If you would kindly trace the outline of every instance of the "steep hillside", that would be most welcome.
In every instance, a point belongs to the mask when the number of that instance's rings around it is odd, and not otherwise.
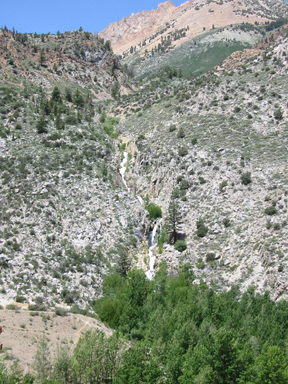
[[[95,35],[87,32],[79,31],[68,32],[56,35],[42,34],[22,34],[2,29],[0,33],[0,75],[1,81],[17,84],[21,84],[24,80],[45,88],[51,90],[54,85],[64,89],[67,83],[74,89],[79,88],[89,90],[95,99],[101,100],[110,99],[117,93],[125,94],[131,92],[131,87],[126,76],[121,69],[119,61],[112,51],[109,43],[104,43],[102,39]]]
[[[118,148],[117,135],[113,130],[120,120],[106,116],[104,99],[112,99],[113,89],[117,85],[116,94],[128,91],[130,86],[109,46],[95,36],[79,31],[57,36],[14,34],[4,30],[1,35],[0,102],[0,167],[1,213],[0,217],[1,303],[18,300],[32,302],[38,297],[37,308],[61,302],[71,305],[76,304],[84,310],[89,300],[100,293],[102,274],[119,264],[119,259],[126,260],[128,254],[132,255],[145,230],[145,212],[135,197],[128,196],[123,187],[119,170],[122,153]]]
[[[206,76],[198,77],[189,81],[173,77],[173,72],[161,72],[135,95],[126,98],[114,107],[114,113],[127,116],[120,124],[121,138],[127,142],[127,148],[133,154],[127,184],[144,199],[146,195],[163,209],[164,222],[170,221],[169,204],[176,199],[183,221],[178,230],[179,239],[185,239],[188,249],[181,253],[168,244],[160,247],[157,261],[166,260],[173,274],[181,262],[191,262],[198,277],[217,289],[229,289],[233,283],[240,284],[242,291],[254,284],[261,293],[268,290],[274,299],[287,296],[287,200],[288,189],[287,178],[287,88],[288,64],[286,59],[288,50],[287,28],[280,33],[273,34],[262,44],[262,49],[243,54],[241,59],[235,55]]]
[[[196,37],[191,41],[186,42],[179,46],[162,54],[158,52],[142,57],[137,52],[123,60],[137,79],[143,79],[155,73],[167,65],[173,67],[179,73],[186,77],[201,73],[205,73],[212,69],[228,57],[234,52],[249,48],[258,42],[265,34],[265,28],[249,24],[230,26],[226,28],[220,28],[211,30]]]
[[[116,80],[122,94],[130,87],[125,73],[111,64],[116,60],[108,46],[96,37],[79,31],[59,36],[44,36],[21,35],[4,30],[2,34],[0,104],[0,158],[1,180],[0,257],[2,265],[0,302],[22,301],[35,302],[36,309],[59,304],[74,306],[73,310],[85,309],[91,300],[100,295],[103,275],[116,270],[124,276],[131,264],[147,269],[149,260],[147,251],[149,226],[153,227],[143,206],[150,200],[162,207],[164,224],[169,222],[169,204],[175,201],[183,223],[177,228],[178,238],[186,241],[187,250],[179,252],[170,241],[164,225],[156,262],[167,260],[170,274],[175,274],[180,263],[190,262],[197,278],[220,290],[230,288],[231,284],[240,284],[242,291],[254,284],[259,292],[269,291],[274,299],[286,296],[287,256],[287,112],[287,29],[283,28],[268,37],[255,49],[234,55],[206,75],[188,80],[183,78],[171,67],[164,68],[135,91],[118,97],[113,101],[97,101],[96,86],[101,94],[108,97]],[[90,51],[86,49],[80,58],[76,54],[85,40],[94,44]],[[58,52],[54,45],[62,39],[66,43],[54,68]],[[91,57],[96,51],[104,55],[97,65]],[[120,167],[124,171],[129,191],[121,178]],[[41,49],[33,53],[35,40]],[[129,161],[120,166],[123,156]]]

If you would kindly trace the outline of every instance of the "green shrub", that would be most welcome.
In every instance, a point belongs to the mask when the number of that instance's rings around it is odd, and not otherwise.
[[[205,264],[202,258],[199,258],[197,263],[196,266],[198,269],[204,269],[205,268]]]
[[[206,227],[203,219],[198,219],[197,223],[196,224],[197,230],[196,232],[198,237],[204,237],[206,236],[208,232],[208,228]]]
[[[265,214],[270,215],[275,215],[277,212],[276,208],[274,206],[270,206],[269,208],[268,206],[265,210]]]
[[[149,214],[149,219],[153,221],[158,218],[161,218],[162,216],[162,211],[160,207],[153,203],[151,203],[145,208],[148,210]]]
[[[172,132],[176,130],[176,126],[177,125],[174,124],[170,125],[169,130],[169,132]]]
[[[186,240],[177,240],[174,245],[175,249],[179,251],[180,252],[182,252],[187,249],[187,245],[185,241]]]
[[[14,310],[18,307],[16,305],[12,304],[7,304],[6,307],[7,310]]]
[[[68,310],[64,308],[60,307],[56,307],[55,310],[55,314],[58,316],[67,316]]]
[[[21,124],[17,123],[19,124],[16,124],[15,129],[16,130],[21,130],[22,128]]]
[[[266,228],[269,229],[273,226],[272,225],[271,221],[268,221],[266,224]]]
[[[226,228],[230,226],[231,225],[230,220],[229,218],[224,218],[223,221],[223,223]]]
[[[65,129],[65,125],[64,120],[61,119],[60,115],[57,115],[55,121],[55,127],[59,130],[63,130]]]
[[[207,253],[206,256],[206,262],[209,262],[214,261],[216,256],[215,253],[209,252],[211,253]]]
[[[126,145],[126,143],[124,143],[120,145],[119,148],[121,151],[125,151]]]
[[[28,310],[33,311],[37,311],[38,309],[36,305],[34,304],[29,304],[28,306]]]
[[[26,300],[27,299],[23,296],[17,296],[16,298],[16,302],[19,303],[24,303]]]
[[[200,184],[202,184],[206,183],[206,180],[201,176],[199,176],[199,180]]]
[[[77,122],[77,117],[74,115],[71,115],[67,116],[65,120],[65,124],[70,125],[76,125],[78,121]]]
[[[188,154],[188,150],[187,148],[183,146],[184,147],[179,147],[178,150],[178,155],[182,157],[186,156]]]
[[[0,126],[0,137],[2,138],[6,138],[8,133],[8,130],[4,129],[6,128],[2,126]]]
[[[247,173],[243,173],[241,176],[241,182],[243,185],[247,185],[251,183],[252,181],[251,176],[251,172],[245,172]]]
[[[47,139],[48,140],[54,141],[57,140],[61,139],[61,134],[57,132],[54,132],[54,133],[48,136]]]
[[[104,113],[103,112],[99,119],[100,123],[104,124],[103,123],[105,122],[106,118],[106,114]]]
[[[173,200],[176,199],[180,197],[180,192],[178,188],[176,188],[172,191],[171,195],[171,199]]]
[[[279,107],[278,109],[274,111],[274,118],[277,120],[282,120],[283,118],[283,113],[281,109]]]
[[[224,188],[228,185],[228,184],[229,183],[225,180],[221,182],[219,186],[221,192],[223,189]]]
[[[180,186],[180,190],[185,190],[189,189],[190,185],[189,181],[185,179],[183,179],[182,181],[181,179]]]
[[[186,136],[183,128],[181,127],[178,132],[177,135],[178,138],[184,138]]]
[[[192,145],[196,145],[198,141],[196,137],[192,138],[192,142],[191,140]]]
[[[118,138],[118,136],[119,134],[114,132],[114,126],[118,124],[120,120],[119,118],[111,117],[109,116],[105,121],[103,124],[104,132],[112,138]]]
[[[39,134],[46,133],[47,133],[47,131],[46,127],[47,123],[43,117],[40,117],[40,118],[36,124],[37,133]]]
[[[87,315],[88,311],[87,309],[80,309],[76,304],[72,304],[74,305],[72,306],[69,312],[74,314],[78,314]]]

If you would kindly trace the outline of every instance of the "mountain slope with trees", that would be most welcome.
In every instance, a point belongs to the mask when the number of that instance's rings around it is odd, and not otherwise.
[[[122,68],[107,42],[82,30],[56,35],[19,34],[15,31],[1,30],[0,107],[0,171],[1,211],[0,220],[1,304],[16,302],[35,314],[49,309],[57,315],[79,312],[98,317],[116,331],[108,340],[99,332],[83,335],[75,350],[60,348],[54,360],[48,358],[49,340],[39,340],[34,366],[36,382],[43,382],[45,375],[52,382],[106,382],[233,383],[287,382],[287,291],[288,251],[287,234],[288,182],[287,176],[288,26],[271,18],[262,40],[253,49],[235,53],[203,75],[186,76],[175,66],[168,65],[154,69],[138,83],[132,81],[127,66]],[[153,228],[158,229],[153,255],[156,259],[154,280],[147,280],[149,232]],[[22,374],[16,363],[10,372],[0,368],[3,381],[21,382]],[[248,36],[255,25],[244,24]],[[163,221],[155,228],[155,220],[160,217]],[[23,382],[31,382],[34,378],[28,375]]]

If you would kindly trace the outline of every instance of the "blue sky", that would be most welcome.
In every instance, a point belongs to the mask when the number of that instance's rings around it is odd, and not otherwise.
[[[121,1],[113,0],[83,0],[81,1],[71,0],[0,0],[0,27],[7,26],[10,31],[13,27],[20,32],[55,33],[59,30],[61,33],[67,31],[75,30],[82,26],[85,31],[94,32],[99,32],[108,26],[109,23],[120,20],[122,18],[141,11],[146,10],[156,9],[160,0],[138,0],[137,2],[130,0]],[[177,6],[186,1],[176,0],[172,2]]]

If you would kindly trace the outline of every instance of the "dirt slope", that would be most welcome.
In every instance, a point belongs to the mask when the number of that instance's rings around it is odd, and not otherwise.
[[[57,348],[57,344],[67,344],[73,350],[82,334],[89,329],[93,328],[100,329],[108,335],[112,334],[112,331],[96,320],[79,314],[70,314],[64,317],[55,316],[54,312],[40,312],[35,317],[35,312],[29,312],[24,304],[21,310],[18,303],[19,310],[4,310],[0,311],[0,324],[3,328],[3,332],[0,337],[0,340],[3,345],[3,354],[7,355],[5,361],[8,366],[12,364],[15,359],[19,360],[20,366],[24,369],[24,373],[32,370],[31,365],[33,361],[33,357],[37,350],[37,344],[40,338],[44,335],[47,339],[51,354],[53,358]]]

